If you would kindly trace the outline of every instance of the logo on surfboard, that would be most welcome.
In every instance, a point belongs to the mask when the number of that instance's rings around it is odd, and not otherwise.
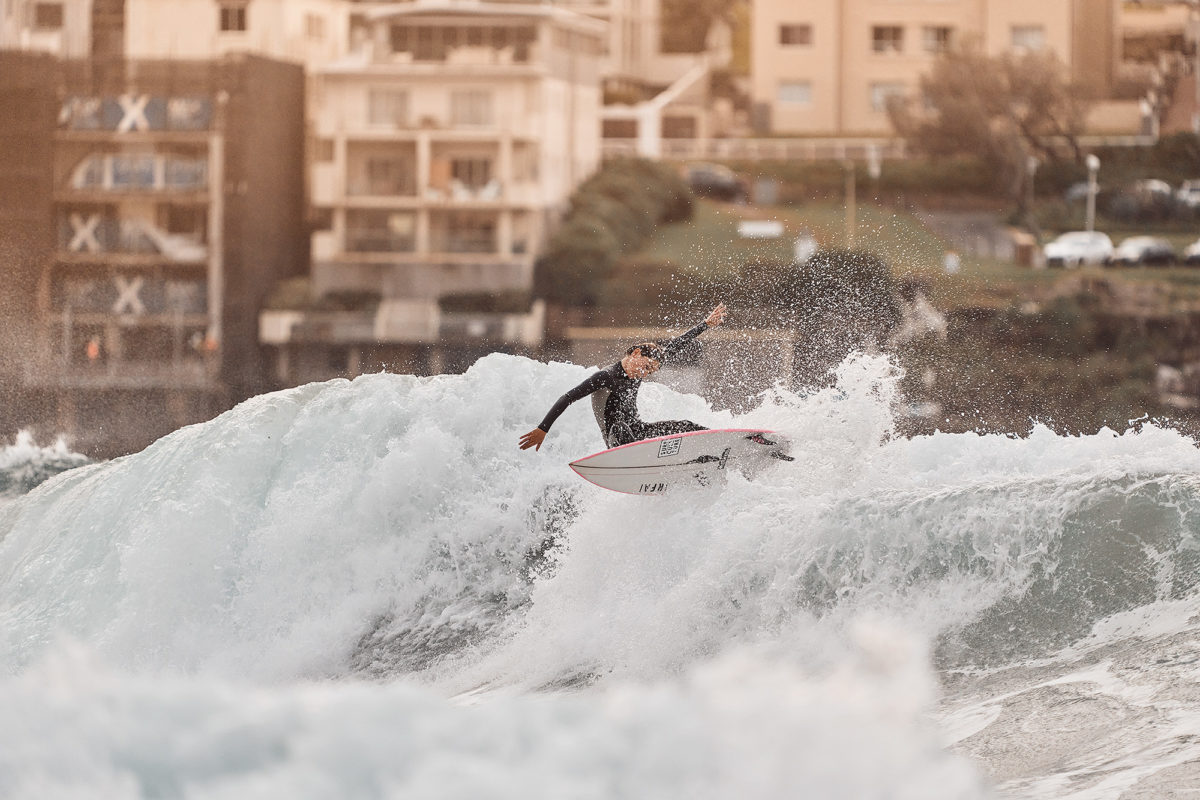
[[[682,441],[682,437],[673,437],[675,438],[666,439],[660,442],[658,453],[658,458],[670,457],[678,454],[680,450]]]

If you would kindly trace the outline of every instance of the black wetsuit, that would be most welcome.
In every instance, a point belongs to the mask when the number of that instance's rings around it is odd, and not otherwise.
[[[548,432],[555,421],[570,404],[588,395],[593,395],[593,410],[605,441],[610,447],[659,436],[706,429],[688,420],[673,420],[648,423],[641,420],[637,408],[637,396],[642,380],[628,377],[620,361],[609,367],[598,371],[559,398],[538,426],[542,430]],[[705,321],[663,346],[664,360],[670,358],[708,327]]]

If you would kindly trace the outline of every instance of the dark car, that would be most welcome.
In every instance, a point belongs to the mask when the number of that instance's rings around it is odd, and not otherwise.
[[[694,194],[701,197],[706,197],[731,202],[745,202],[749,194],[746,182],[730,169],[722,165],[702,163],[689,166],[686,172],[687,180]]]
[[[1138,222],[1159,221],[1170,218],[1176,212],[1178,202],[1169,184],[1158,179],[1144,179],[1133,182],[1110,196],[1102,195],[1098,200],[1099,205],[1110,216],[1117,220]]]
[[[1114,265],[1127,265],[1131,266],[1148,265],[1171,265],[1176,262],[1177,256],[1172,246],[1165,239],[1151,236],[1133,236],[1124,240],[1115,249],[1109,262]]]

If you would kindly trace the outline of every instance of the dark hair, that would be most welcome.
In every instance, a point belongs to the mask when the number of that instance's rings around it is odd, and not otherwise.
[[[663,362],[665,355],[663,348],[656,343],[652,342],[646,342],[630,346],[625,353],[629,355],[633,354],[634,350],[640,350],[643,356],[661,363]]]

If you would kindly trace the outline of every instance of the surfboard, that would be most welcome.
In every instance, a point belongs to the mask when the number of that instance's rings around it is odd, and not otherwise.
[[[793,459],[786,453],[791,444],[785,436],[773,431],[754,429],[711,429],[648,439],[591,454],[568,464],[576,473],[593,484],[618,492],[643,495],[661,495],[675,488],[716,486],[724,482],[728,470],[734,469],[751,478],[772,464]]]

